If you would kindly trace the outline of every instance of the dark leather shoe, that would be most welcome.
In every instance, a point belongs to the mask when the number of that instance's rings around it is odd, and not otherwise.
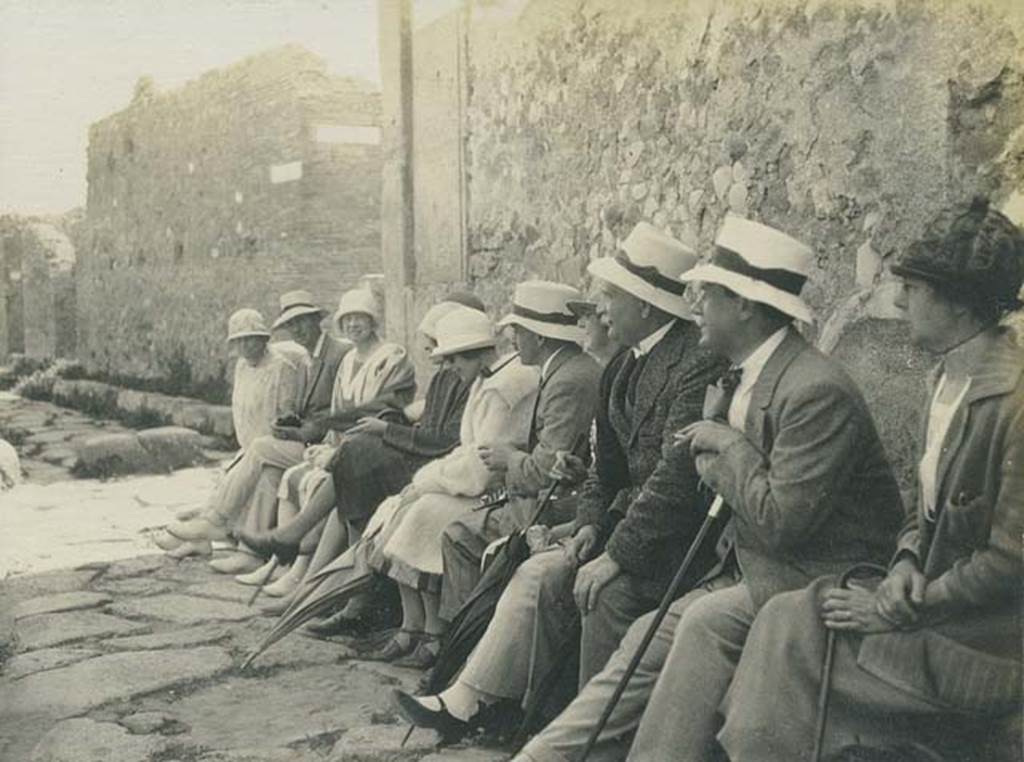
[[[394,688],[391,695],[393,704],[397,710],[408,722],[417,727],[432,729],[438,732],[445,744],[455,743],[468,734],[472,727],[470,723],[457,719],[448,712],[443,700],[438,696],[441,706],[440,710],[430,710],[410,695]]]
[[[346,616],[343,612],[339,612],[326,619],[318,622],[310,622],[304,628],[304,632],[317,637],[329,637],[341,635],[346,636],[356,636],[365,635],[369,628],[365,620],[361,618],[353,618]]]
[[[273,555],[277,557],[281,565],[287,566],[292,564],[299,553],[300,545],[283,543],[275,537],[273,531],[251,532],[241,528],[236,533],[241,542],[261,555],[268,558]]]
[[[401,630],[387,640],[383,647],[361,653],[359,658],[368,661],[393,662],[414,652],[423,633]],[[399,637],[400,632],[405,634],[409,637],[403,642]]]

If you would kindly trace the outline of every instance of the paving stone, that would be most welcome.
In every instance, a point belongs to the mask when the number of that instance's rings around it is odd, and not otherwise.
[[[407,760],[417,760],[427,752],[432,751],[440,741],[438,734],[432,730],[418,729],[410,736],[408,741],[403,748],[402,743],[409,726],[402,724],[355,727],[339,739],[328,758],[329,762],[403,762]]]
[[[102,578],[102,582],[127,578],[135,578],[169,568],[173,568],[176,564],[175,560],[161,553],[162,554],[149,554],[113,563],[108,566]]]
[[[81,570],[61,570],[11,578],[0,583],[0,590],[13,596],[21,598],[68,592],[85,588],[100,573],[94,569],[83,569]]]
[[[223,679],[181,698],[173,707],[176,717],[190,726],[190,740],[206,748],[244,748],[252,745],[256,738],[267,747],[293,746],[316,737],[354,727],[369,726],[383,714],[389,718],[394,716],[390,710],[387,693],[373,674],[342,665],[326,668],[320,665],[288,670],[276,669],[267,674],[255,673],[230,674]],[[418,674],[406,669],[414,684]]]
[[[90,611],[43,614],[22,619],[17,624],[16,631],[21,651],[41,649],[88,638],[105,637],[138,633],[147,629],[147,625],[102,613]]]
[[[74,592],[62,593],[28,600],[21,603],[14,609],[14,616],[16,620],[35,615],[94,608],[111,602],[112,598],[107,594],[85,591],[76,591]]]
[[[170,471],[203,462],[202,447],[202,438],[198,433],[190,429],[178,426],[164,426],[141,431],[138,435],[140,443],[150,456],[156,469],[162,471]]]
[[[53,727],[38,743],[32,753],[30,762],[140,762],[164,750],[169,743],[161,737],[133,736],[127,730],[111,723],[102,723],[84,718],[65,720]]]
[[[108,654],[61,668],[33,674],[14,682],[11,690],[0,692],[0,716],[31,715],[45,713],[58,716],[79,714],[112,701],[127,700],[139,695],[174,687],[181,684],[212,677],[232,666],[232,658],[223,648],[204,646],[186,651],[164,650]],[[266,691],[261,698],[266,701]]]
[[[247,604],[255,589],[254,587],[243,585],[235,581],[232,576],[217,574],[214,578],[200,584],[189,586],[186,594],[203,597],[223,599]],[[262,596],[257,601],[265,600]]]
[[[53,430],[48,427],[47,430],[39,431],[31,434],[26,438],[25,442],[29,444],[40,444],[47,445],[63,443],[68,440],[68,433],[62,429],[58,430]]]
[[[175,584],[148,577],[128,578],[103,581],[94,584],[94,589],[117,596],[140,597],[164,593],[176,589]]]
[[[220,620],[225,621],[241,621],[258,615],[258,611],[234,602],[176,594],[166,594],[146,598],[117,602],[109,608],[112,612],[125,616],[155,619],[188,625]]]
[[[16,680],[31,674],[72,664],[102,654],[100,650],[90,649],[55,648],[40,650],[14,656],[3,665],[3,676],[9,679]]]
[[[119,723],[133,734],[138,735],[146,735],[160,732],[164,728],[176,722],[172,716],[159,712],[138,712],[119,719]]]
[[[50,464],[63,466],[68,463],[73,464],[77,463],[78,458],[76,450],[66,446],[54,447],[52,446],[45,449],[38,457],[45,462]]]
[[[206,753],[199,757],[199,762],[324,762],[324,754],[314,751],[304,751],[285,748],[265,749],[252,748],[248,749],[219,750]]]
[[[504,762],[510,758],[510,751],[506,750],[474,747],[447,747],[442,751],[438,751],[420,759],[420,762]]]
[[[77,446],[80,474],[87,476],[105,476],[146,472],[153,470],[153,459],[143,447],[137,435],[133,433],[112,433],[98,435],[87,439]]]
[[[203,625],[185,629],[179,629],[144,635],[115,638],[105,641],[104,645],[118,650],[152,650],[168,648],[181,648],[212,643],[223,639],[230,634],[224,627],[215,625]]]

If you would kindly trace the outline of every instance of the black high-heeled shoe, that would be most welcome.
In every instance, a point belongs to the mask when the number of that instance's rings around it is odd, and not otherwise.
[[[440,703],[441,708],[437,710],[432,710],[426,707],[409,694],[397,689],[393,689],[391,695],[392,701],[396,709],[408,722],[417,727],[435,730],[441,737],[444,744],[456,743],[468,734],[472,728],[471,723],[463,721],[450,714],[441,696],[436,697]]]
[[[240,541],[264,557],[276,556],[281,564],[286,566],[291,565],[299,554],[300,547],[299,543],[292,544],[284,543],[277,539],[272,531],[255,533],[240,529],[235,533]]]

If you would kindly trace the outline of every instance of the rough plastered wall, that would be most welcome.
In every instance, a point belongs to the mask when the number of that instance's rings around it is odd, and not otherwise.
[[[160,382],[177,393],[223,397],[225,368],[230,367],[224,342],[228,315],[240,307],[256,307],[271,321],[278,312],[278,296],[285,291],[306,287],[324,306],[335,306],[341,292],[368,273],[379,272],[380,198],[379,93],[369,84],[328,74],[322,61],[300,47],[286,46],[207,74],[177,90],[160,94],[143,82],[130,107],[94,125],[90,131],[87,218],[80,231],[78,268],[79,355],[90,371],[116,379]]]
[[[610,253],[637,220],[645,219],[706,250],[727,209],[773,224],[814,246],[818,264],[805,293],[820,319],[808,332],[826,351],[835,352],[862,382],[893,455],[906,477],[927,359],[907,347],[891,304],[892,284],[885,266],[938,208],[976,192],[990,193],[999,204],[1019,205],[1024,185],[1024,76],[1022,12],[1009,2],[726,2],[571,0],[478,1],[469,10],[465,164],[468,184],[469,283],[497,310],[505,309],[514,282],[533,275],[583,284],[587,261]],[[448,284],[420,285],[421,294],[434,299]]]

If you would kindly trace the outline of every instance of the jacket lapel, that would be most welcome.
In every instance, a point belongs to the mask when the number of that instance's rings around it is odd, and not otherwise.
[[[810,347],[805,339],[791,327],[785,338],[763,367],[751,393],[751,398],[744,424],[744,432],[747,438],[755,443],[764,451],[770,450],[771,443],[766,441],[765,421],[768,409],[772,402],[780,381],[786,370],[796,357]]]
[[[577,355],[581,350],[577,345],[565,347],[553,357],[545,375],[540,381],[536,394],[531,415],[528,439],[528,446],[531,451],[536,444],[537,430],[537,416],[543,391],[547,384],[566,363]]]
[[[640,428],[652,412],[655,405],[670,377],[672,368],[682,359],[683,353],[680,348],[695,328],[689,323],[679,319],[676,324],[651,351],[642,371],[636,390],[635,405],[629,443],[633,444],[638,436]]]
[[[951,466],[963,443],[970,418],[972,404],[982,399],[1013,393],[1024,368],[1019,350],[1013,345],[1013,341],[1004,335],[1003,340],[979,362],[977,373],[972,377],[963,401],[956,411],[950,423],[941,451],[936,473],[936,507],[943,505],[945,501],[945,484]],[[928,407],[922,424],[926,433],[935,383],[939,380],[936,372],[928,399]]]
[[[330,337],[326,336],[319,356],[311,358],[311,364],[309,368],[309,380],[303,405],[303,412],[307,410],[315,391],[318,382],[322,374],[325,363],[325,359],[330,349]]]

